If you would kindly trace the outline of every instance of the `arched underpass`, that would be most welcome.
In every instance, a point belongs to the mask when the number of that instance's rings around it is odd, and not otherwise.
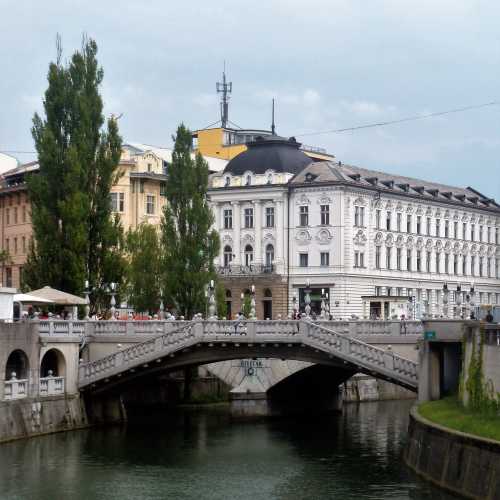
[[[161,335],[90,363],[80,366],[79,385],[92,409],[91,414],[96,419],[123,418],[119,397],[128,383],[139,383],[151,376],[186,367],[233,359],[264,358],[291,359],[320,365],[317,371],[322,373],[324,387],[330,387],[333,394],[340,384],[355,372],[366,373],[400,385],[415,391],[417,386],[417,369],[415,363],[355,339],[307,322],[300,322],[299,328],[294,327],[290,332],[283,328],[279,333],[258,335],[254,332],[229,335],[207,334],[199,321],[181,327],[178,331]],[[335,370],[324,370],[324,365]]]

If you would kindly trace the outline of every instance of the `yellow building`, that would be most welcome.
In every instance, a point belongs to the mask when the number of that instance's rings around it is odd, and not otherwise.
[[[193,133],[193,147],[194,151],[199,152],[205,157],[218,158],[228,161],[237,155],[247,150],[246,143],[254,141],[258,136],[268,136],[273,134],[270,130],[248,129],[236,129],[219,127],[198,130]],[[316,160],[331,160],[335,158],[334,155],[327,153],[325,149],[302,145],[301,148],[306,155]]]

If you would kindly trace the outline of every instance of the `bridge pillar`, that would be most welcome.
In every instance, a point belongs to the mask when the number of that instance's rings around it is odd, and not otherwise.
[[[122,398],[120,394],[107,394],[102,396],[94,395],[86,395],[85,400],[85,404],[88,418],[90,423],[95,424],[104,424],[125,422],[127,419],[126,410]]]

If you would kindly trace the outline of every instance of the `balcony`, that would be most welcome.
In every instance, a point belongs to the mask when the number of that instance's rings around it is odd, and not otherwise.
[[[27,397],[28,381],[27,379],[16,379],[15,375],[14,373],[11,380],[5,380],[4,385],[4,400],[10,400],[19,399]]]
[[[218,274],[225,276],[252,276],[264,274],[275,274],[275,268],[273,264],[268,265],[264,264],[251,264],[247,266],[245,265],[239,265],[219,266],[217,270]]]
[[[48,377],[40,378],[40,390],[39,392],[41,397],[45,396],[49,396],[58,395],[64,394],[65,390],[65,377],[56,377],[49,375]]]

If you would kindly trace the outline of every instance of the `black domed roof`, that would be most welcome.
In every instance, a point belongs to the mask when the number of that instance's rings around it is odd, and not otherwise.
[[[248,149],[230,160],[224,169],[224,173],[229,173],[233,175],[242,175],[249,170],[255,174],[264,174],[267,170],[272,170],[276,172],[285,172],[295,174],[299,172],[313,160],[305,154],[299,149],[301,145],[293,137],[289,139],[273,135],[274,136],[267,136],[259,137],[254,141],[247,144]]]

